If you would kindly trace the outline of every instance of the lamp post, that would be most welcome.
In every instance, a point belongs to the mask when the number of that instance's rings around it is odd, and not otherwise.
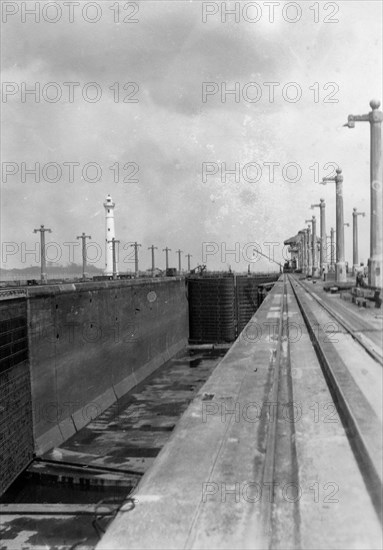
[[[353,263],[353,272],[354,276],[357,268],[359,263],[358,254],[358,216],[362,216],[365,217],[365,213],[363,212],[359,212],[358,213],[357,208],[353,208]]]
[[[305,262],[305,230],[302,230],[298,231],[298,235],[300,235],[299,250],[299,267],[302,271],[302,274],[304,274],[306,269]]]
[[[348,122],[344,126],[354,129],[356,121],[366,121],[370,123],[370,229],[370,256],[368,264],[368,280],[370,286],[383,288],[383,253],[382,190],[382,174],[381,129],[383,118],[383,112],[379,110],[381,104],[379,100],[370,100],[370,106],[372,111],[364,115],[348,115]]]
[[[179,250],[176,251],[177,255],[178,253],[178,270],[180,276],[181,274],[181,255],[183,251],[179,249]]]
[[[311,233],[311,228],[309,225],[306,230],[306,259],[307,257],[306,264],[306,275],[310,276],[312,273],[312,253],[311,248],[312,244]],[[306,220],[306,224],[307,222],[311,223],[312,220]]]
[[[336,251],[335,278],[336,282],[346,282],[347,278],[346,270],[344,246],[344,222],[343,199],[343,177],[341,168],[336,168],[336,176],[323,178],[321,183],[325,185],[329,181],[334,181],[336,185]]]
[[[320,208],[320,236],[321,240],[320,251],[320,255],[319,262],[321,270],[323,273],[326,269],[327,260],[326,255],[326,241],[327,243],[326,231],[325,208],[326,208],[325,199],[321,198],[319,204],[312,204],[311,209],[318,207]]]
[[[319,275],[318,263],[317,258],[317,246],[316,225],[316,218],[313,214],[311,222],[312,224],[312,277],[318,277]]]
[[[152,265],[151,269],[152,273],[152,277],[154,277],[155,267],[155,255],[154,250],[159,248],[152,245],[149,248],[148,246],[148,250],[151,250],[151,259]]]
[[[84,281],[86,278],[86,261],[87,257],[86,250],[86,240],[87,238],[91,239],[91,235],[87,235],[83,232],[81,236],[77,236],[77,239],[81,239],[82,241],[82,277]]]
[[[41,258],[41,283],[45,284],[47,281],[46,265],[46,261],[45,232],[47,232],[52,233],[51,229],[46,228],[42,224],[39,229],[34,229],[34,233],[40,232],[40,236]]]
[[[188,259],[188,272],[190,273],[191,268],[190,267],[190,259],[192,256],[191,254],[188,254],[184,256]]]
[[[331,227],[330,234],[330,261],[331,271],[335,271],[335,260],[334,256],[335,248],[335,231],[333,227]]]
[[[316,255],[315,251],[316,247],[314,245],[314,233],[316,233],[316,219],[314,215],[311,220],[305,220],[306,223],[311,223],[311,232],[309,227],[309,236],[308,247],[310,252],[309,259],[310,257],[309,268],[309,274],[313,277],[315,276],[316,272]]]
[[[139,277],[138,276],[139,271],[138,270],[138,248],[142,246],[136,242],[130,245],[134,248],[135,262],[135,278]]]
[[[168,259],[168,254],[170,250],[171,252],[171,249],[167,247],[164,247],[166,248],[162,250],[165,251],[166,266],[166,270],[168,270],[169,266]]]

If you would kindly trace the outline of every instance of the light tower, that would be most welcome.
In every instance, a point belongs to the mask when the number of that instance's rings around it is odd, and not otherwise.
[[[106,261],[105,274],[110,276],[114,274],[113,263],[113,249],[112,242],[115,237],[114,212],[115,204],[112,199],[110,195],[108,194],[103,204],[105,209],[105,251]],[[116,260],[115,273],[118,276],[118,266]]]

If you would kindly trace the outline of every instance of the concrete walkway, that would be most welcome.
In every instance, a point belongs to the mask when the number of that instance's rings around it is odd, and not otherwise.
[[[135,494],[135,508],[124,514],[124,508],[109,527],[96,550],[184,548],[207,549],[223,548],[246,549],[364,549],[381,548],[382,541],[379,521],[335,406],[290,285],[285,295],[282,280],[277,283],[260,308],[185,412],[168,442],[141,481]],[[268,458],[271,429],[277,420],[277,433],[274,475],[269,479]],[[276,403],[271,402],[275,381],[276,359],[282,357],[280,380],[281,392]],[[291,336],[278,338],[278,327],[282,312]],[[277,418],[273,414],[273,405],[277,405]],[[297,416],[291,414],[291,403]]]

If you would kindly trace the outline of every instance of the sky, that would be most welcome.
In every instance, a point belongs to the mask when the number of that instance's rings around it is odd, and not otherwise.
[[[192,255],[192,267],[203,262],[210,269],[246,270],[252,255],[250,243],[257,243],[266,255],[273,245],[276,260],[284,258],[283,241],[297,233],[314,212],[309,206],[326,198],[327,233],[335,223],[335,184],[319,185],[319,180],[332,171],[331,162],[343,167],[345,220],[346,260],[352,263],[352,208],[366,212],[366,218],[359,217],[359,260],[366,262],[369,254],[370,195],[369,186],[369,123],[357,123],[355,129],[342,128],[349,114],[366,114],[372,98],[381,99],[382,41],[380,1],[276,2],[273,22],[265,2],[219,2],[148,0],[139,2],[71,2],[72,17],[63,2],[52,2],[48,11],[43,2],[25,2],[26,7],[37,6],[37,15],[24,13],[20,2],[3,2],[2,45],[2,140],[1,231],[3,268],[24,267],[38,264],[38,255],[31,253],[40,237],[32,232],[42,224],[53,231],[46,240],[52,244],[47,258],[60,263],[81,262],[81,249],[68,246],[84,231],[100,249],[89,250],[89,260],[104,267],[105,222],[103,202],[109,193],[115,202],[116,238],[120,240],[119,271],[133,269],[131,241],[140,243],[140,269],[150,268],[150,245],[156,245],[156,266],[165,266],[164,246],[170,247],[170,265],[178,266],[176,251]],[[274,270],[269,261],[251,261],[251,271]],[[225,8],[237,9],[237,15],[225,15]],[[37,164],[37,176],[26,172]],[[37,85],[37,94],[23,94]],[[274,89],[274,102],[269,94]]]

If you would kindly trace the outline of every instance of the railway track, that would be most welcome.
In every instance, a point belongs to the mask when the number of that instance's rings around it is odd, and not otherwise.
[[[377,348],[374,344],[361,333],[361,328],[354,326],[343,318],[331,307],[322,300],[316,293],[311,291],[307,286],[302,284],[296,277],[292,280],[297,283],[326,311],[334,318],[336,322],[346,330],[364,349],[367,353],[381,365],[383,366],[383,357],[382,350]]]
[[[327,338],[307,300],[306,292],[354,339],[363,350],[379,364],[383,365],[381,356],[373,347],[357,334],[356,330],[313,292],[294,278],[287,276],[304,320],[324,375],[339,415],[345,429],[347,436],[380,522],[382,522],[382,496],[383,492],[382,469],[383,459],[381,441],[381,423],[367,398],[357,385],[347,366],[347,358],[337,350],[337,345]],[[319,330],[314,329],[319,326]]]
[[[269,418],[266,445],[265,463],[263,477],[263,486],[272,488],[285,485],[286,479],[292,487],[299,487],[299,478],[295,443],[295,430],[294,423],[286,423],[281,412],[282,407],[289,418],[293,417],[292,405],[294,400],[288,333],[288,321],[289,317],[288,302],[288,288],[289,282],[284,275],[283,290],[280,296],[279,317],[276,329],[278,336],[277,346],[271,360],[272,378],[270,397],[270,403],[276,403],[275,419]],[[276,495],[274,493],[271,498],[262,499],[262,522],[266,528],[264,534],[270,548],[300,548],[299,531],[300,517],[299,502],[292,503],[283,499],[275,500]]]
[[[381,423],[372,409],[369,402],[356,385],[343,358],[338,352],[332,342],[326,340],[324,331],[316,330],[318,322],[310,308],[306,292],[313,298],[318,298],[302,284],[294,285],[298,282],[286,273],[283,277],[283,290],[280,296],[277,321],[275,326],[276,346],[270,363],[271,383],[268,399],[272,403],[276,403],[275,422],[269,418],[267,432],[262,484],[273,492],[272,498],[263,498],[261,502],[261,523],[264,527],[263,539],[262,545],[270,549],[303,548],[301,537],[301,515],[306,515],[298,500],[294,502],[290,499],[278,498],[277,488],[287,484],[295,488],[303,486],[299,475],[303,465],[298,464],[298,451],[296,442],[295,423],[286,423],[286,409],[288,418],[294,418],[295,383],[290,353],[291,347],[289,339],[290,321],[289,304],[296,300],[315,351],[324,379],[332,398],[368,493],[378,518],[382,522],[382,451],[378,435],[381,430]],[[332,309],[327,307],[321,300],[316,300],[358,343],[376,361],[376,355],[366,343],[355,337],[355,333],[339,315],[332,315]]]

